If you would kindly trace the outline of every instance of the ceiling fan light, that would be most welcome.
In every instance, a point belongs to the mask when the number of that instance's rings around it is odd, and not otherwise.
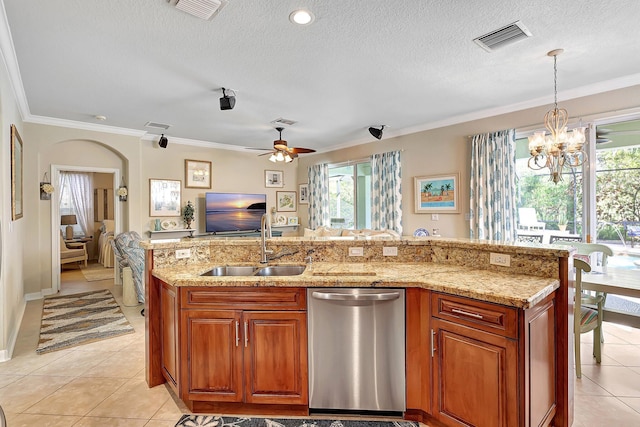
[[[293,161],[293,159],[289,154],[288,152],[284,157],[285,162],[287,162],[288,163]]]
[[[284,157],[281,151],[278,151],[276,155],[276,160],[279,161],[283,161],[284,159]]]
[[[275,163],[277,161],[277,157],[276,157],[275,153],[272,153],[270,157],[269,158],[270,161]]]

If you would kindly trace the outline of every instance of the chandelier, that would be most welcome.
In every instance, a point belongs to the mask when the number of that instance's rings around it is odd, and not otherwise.
[[[564,49],[555,49],[546,54],[554,58],[554,108],[546,113],[544,120],[544,125],[549,134],[545,132],[538,132],[529,137],[529,149],[531,156],[528,162],[529,169],[540,170],[546,167],[550,172],[550,180],[557,184],[562,178],[563,167],[568,169],[580,167],[587,159],[587,155],[584,150],[585,136],[585,128],[581,127],[571,130],[567,130],[568,114],[566,110],[558,108],[557,97],[557,56],[562,53]]]

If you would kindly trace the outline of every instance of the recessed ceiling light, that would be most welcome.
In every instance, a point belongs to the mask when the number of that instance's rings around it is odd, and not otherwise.
[[[292,12],[289,16],[290,21],[295,24],[302,25],[308,25],[313,22],[315,17],[312,13],[308,11],[303,9],[299,9]]]
[[[95,119],[101,121],[106,121],[107,119],[107,117],[103,115],[97,115],[96,114]]]

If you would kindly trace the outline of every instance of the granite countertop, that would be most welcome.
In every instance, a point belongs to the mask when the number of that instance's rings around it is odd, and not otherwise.
[[[173,286],[245,286],[268,287],[398,287],[410,288],[417,287],[524,309],[532,307],[549,295],[559,287],[558,279],[514,274],[433,263],[343,263],[317,262],[309,265],[301,275],[260,277],[256,276],[199,276],[203,273],[221,264],[214,263],[153,269],[152,275]],[[256,265],[252,264],[234,263],[229,265]]]

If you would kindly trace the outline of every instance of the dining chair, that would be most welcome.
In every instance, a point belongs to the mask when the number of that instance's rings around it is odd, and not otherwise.
[[[576,249],[576,255],[584,257],[583,260],[589,264],[592,270],[596,266],[591,264],[591,255],[595,253],[600,253],[601,256],[599,268],[603,270],[607,268],[608,258],[609,256],[613,256],[613,252],[611,248],[605,244],[561,241],[556,241],[552,244],[570,246]],[[605,303],[607,294],[603,292],[596,292],[592,295],[588,293],[582,292],[582,304],[586,304],[596,306],[598,301],[602,299],[602,307]],[[604,334],[601,329],[600,337],[600,341],[604,343]],[[576,258],[574,255],[574,262]]]
[[[593,356],[595,356],[597,363],[601,363],[601,350],[602,324],[604,300],[604,296],[590,297],[592,304],[595,304],[596,309],[590,308],[583,305],[582,290],[582,276],[583,272],[591,272],[591,265],[580,259],[574,259],[575,275],[574,322],[575,367],[577,378],[581,378],[581,358],[580,335],[590,331],[594,331],[593,344]]]

